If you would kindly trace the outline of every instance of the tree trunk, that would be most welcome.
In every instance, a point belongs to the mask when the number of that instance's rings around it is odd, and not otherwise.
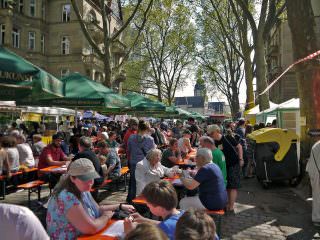
[[[240,109],[239,98],[237,86],[232,86],[232,92],[231,101],[232,101],[230,105],[232,117],[235,121],[236,120],[236,116]]]
[[[110,45],[107,45],[105,49],[106,49],[105,56],[104,60],[103,58],[104,66],[104,70],[105,74],[104,85],[110,88],[112,88],[112,76],[111,59],[111,52]]]
[[[296,70],[297,70],[296,74],[300,100],[300,114],[301,118],[306,119],[306,125],[301,127],[301,159],[304,160],[309,156],[311,147],[315,140],[311,138],[307,135],[308,130],[313,129],[320,129],[320,82],[320,67],[318,62],[313,60],[297,65]],[[315,32],[316,25],[314,20],[314,16],[310,0],[306,0],[302,1],[298,0],[286,0],[288,17],[288,21],[292,36],[293,54],[294,59],[297,60],[306,56],[318,50],[317,43],[317,38]]]
[[[244,69],[245,73],[246,89],[246,101],[245,110],[247,110],[253,108],[255,104],[254,103],[253,81],[253,76],[252,63],[250,57],[250,51],[247,51],[247,50],[243,53],[244,57]]]
[[[262,91],[266,89],[267,85],[266,74],[266,65],[265,56],[264,41],[261,34],[260,33],[256,42],[255,50],[256,64],[256,74],[257,90],[257,94],[261,93]],[[269,104],[269,94],[267,91],[265,94],[261,95],[257,95],[258,99],[260,112],[261,111],[265,110],[270,107]]]
[[[159,79],[157,79],[157,91],[158,101],[161,102],[162,102],[162,95],[161,84],[161,80]]]
[[[311,129],[320,129],[320,92],[320,66],[315,62],[312,61],[306,64],[303,64],[297,68],[297,72],[296,74],[298,85],[300,101],[300,114],[301,118],[306,118],[306,125],[301,127],[301,159],[306,159],[310,154],[310,150],[315,140],[309,137],[308,132]]]

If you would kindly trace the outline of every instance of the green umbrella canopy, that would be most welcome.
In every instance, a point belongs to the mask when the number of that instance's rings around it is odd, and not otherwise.
[[[124,96],[131,101],[131,108],[129,109],[107,109],[103,111],[103,113],[110,114],[127,114],[139,116],[152,116],[156,114],[161,114],[165,112],[166,110],[166,105],[160,102],[149,99],[137,93],[131,92],[129,92]]]
[[[178,112],[178,117],[181,118],[187,118],[192,117],[192,114],[189,112],[181,108],[177,107],[174,106],[174,108],[173,106],[174,110]]]
[[[195,112],[191,112],[192,117],[194,117],[196,119],[200,120],[204,120],[205,118],[205,116],[204,116],[199,113]]]
[[[58,79],[41,69],[37,67],[23,58],[8,50],[0,46],[0,100],[19,100],[27,98],[31,101],[36,101],[40,99],[46,98],[61,97],[64,95],[63,88],[63,83]]]
[[[47,104],[63,106],[68,107],[73,107],[98,110],[109,109],[113,109],[126,108],[130,107],[130,101],[124,97],[120,95],[115,93],[110,89],[99,83],[93,81],[78,73],[73,73],[61,79],[65,85],[65,97],[57,99],[52,99],[44,102]]]
[[[162,112],[166,110],[166,105],[160,102],[149,99],[137,93],[131,92],[129,92],[124,96],[131,101],[131,105],[132,111],[137,111],[156,112]]]
[[[179,112],[180,111],[176,110],[174,106],[166,106],[166,110],[158,113],[155,113],[151,116],[159,118],[166,118],[164,117],[170,118],[174,118],[178,116]]]

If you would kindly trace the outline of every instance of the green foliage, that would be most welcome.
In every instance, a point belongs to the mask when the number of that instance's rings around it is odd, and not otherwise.
[[[239,109],[239,90],[242,79],[243,79],[242,60],[239,54],[240,44],[239,26],[238,25],[235,17],[232,12],[229,2],[225,0],[220,1],[216,0],[210,1],[200,1],[201,10],[197,16],[197,21],[199,33],[197,40],[199,43],[197,56],[200,63],[200,68],[198,71],[197,78],[202,78],[212,91],[220,91],[227,99],[234,115]]]
[[[160,101],[167,99],[170,105],[174,97],[176,90],[184,86],[187,78],[187,70],[192,63],[195,46],[196,26],[190,20],[192,15],[191,8],[185,5],[184,1],[170,0],[163,0],[159,1],[155,1],[153,8],[148,17],[148,21],[144,29],[140,40],[135,47],[133,55],[134,61],[138,59],[143,63],[141,68],[139,69],[142,88],[147,89],[157,95]],[[129,71],[137,71],[130,68]]]

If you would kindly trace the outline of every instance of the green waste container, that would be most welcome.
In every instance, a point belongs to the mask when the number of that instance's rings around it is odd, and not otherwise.
[[[295,131],[277,128],[262,128],[248,135],[248,143],[253,150],[253,158],[256,164],[256,175],[258,180],[262,183],[264,187],[268,187],[269,183],[276,180],[289,180],[292,185],[296,184],[297,178],[300,174],[300,166],[297,151],[298,135],[294,132]]]

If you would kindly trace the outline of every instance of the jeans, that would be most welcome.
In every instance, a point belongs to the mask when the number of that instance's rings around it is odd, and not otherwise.
[[[128,189],[127,202],[129,203],[133,202],[132,201],[136,196],[136,182],[135,175],[136,163],[133,163],[129,162],[130,168],[130,176]]]

